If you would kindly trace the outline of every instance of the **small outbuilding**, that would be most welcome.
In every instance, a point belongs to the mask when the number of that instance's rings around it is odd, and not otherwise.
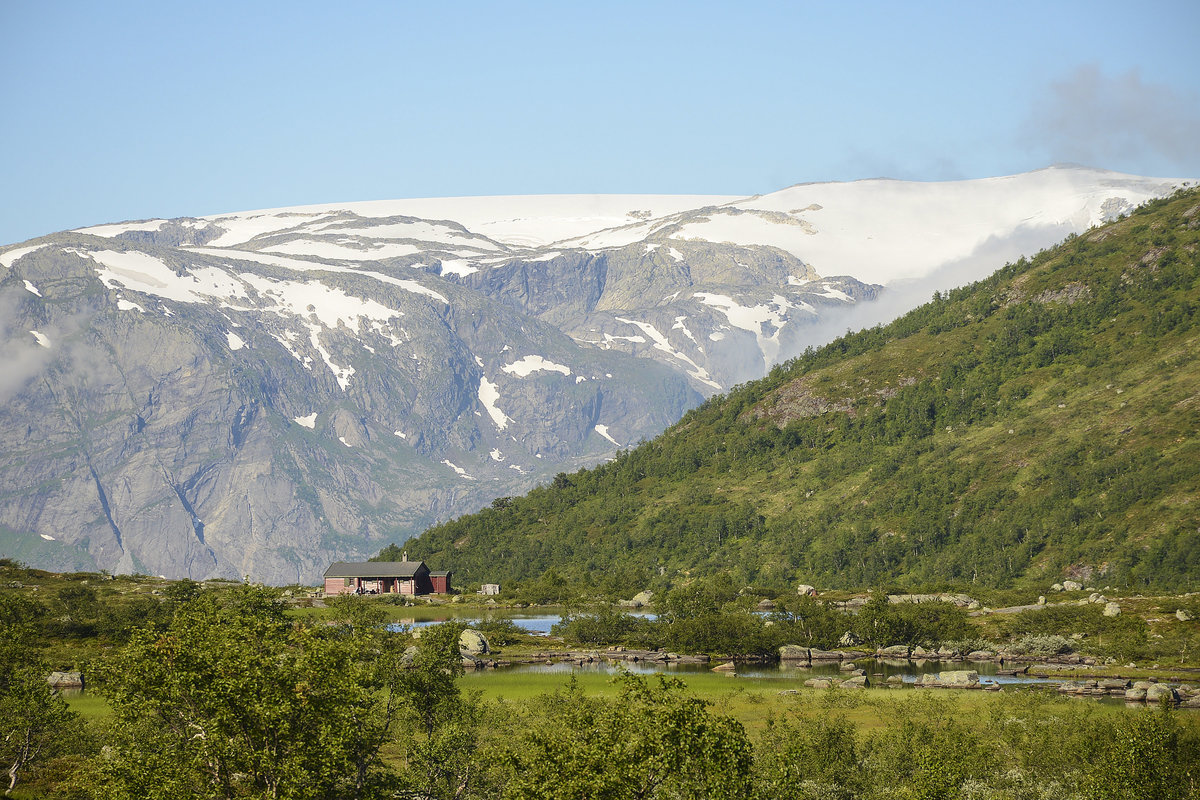
[[[435,593],[449,593],[451,573],[447,571],[431,572],[424,562],[403,560],[398,562],[335,562],[324,572],[324,589],[326,595],[351,594],[394,594],[414,596]]]

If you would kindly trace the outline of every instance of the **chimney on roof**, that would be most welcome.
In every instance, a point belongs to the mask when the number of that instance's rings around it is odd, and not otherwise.
[[[403,551],[402,556],[402,561],[407,562],[408,558],[407,551]]]

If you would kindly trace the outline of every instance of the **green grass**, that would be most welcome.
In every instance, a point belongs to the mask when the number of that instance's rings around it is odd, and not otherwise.
[[[837,713],[851,722],[857,728],[865,731],[892,728],[911,715],[935,713],[939,717],[954,718],[967,723],[985,716],[1016,714],[1067,715],[1079,706],[1080,700],[1059,696],[1042,687],[1006,687],[1002,692],[960,691],[873,688],[865,690],[811,689],[803,686],[803,677],[795,679],[734,677],[713,673],[689,673],[681,676],[689,693],[712,704],[714,711],[737,719],[752,735],[765,729],[770,720],[793,715]],[[560,673],[507,672],[499,670],[465,675],[459,684],[465,692],[478,692],[483,700],[520,707],[536,701],[539,696],[562,690],[573,677],[588,695],[615,697],[619,690],[611,675],[579,671]],[[1099,701],[1089,704],[1092,713],[1108,716],[1138,713],[1141,708],[1126,708],[1120,703]]]
[[[63,697],[70,709],[88,722],[109,719],[112,715],[112,711],[106,699],[100,694],[94,691],[71,691],[63,693]]]

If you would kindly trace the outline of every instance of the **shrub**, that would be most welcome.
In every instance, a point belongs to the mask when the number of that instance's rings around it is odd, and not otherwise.
[[[473,627],[483,633],[491,646],[506,646],[518,642],[527,632],[510,619],[504,618],[489,618],[481,621]]]
[[[1009,649],[1019,654],[1040,655],[1055,655],[1073,652],[1072,642],[1061,635],[1045,635],[1031,634],[1022,636],[1010,645]]]

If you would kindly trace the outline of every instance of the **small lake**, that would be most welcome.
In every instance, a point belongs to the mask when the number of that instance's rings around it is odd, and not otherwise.
[[[889,659],[863,658],[855,661],[853,665],[864,670],[873,684],[880,684],[895,674],[910,683],[921,675],[951,670],[976,670],[983,684],[1020,685],[1061,682],[1070,679],[1069,675],[1051,678],[1045,678],[1023,675],[996,675],[1000,665],[993,662],[935,661],[930,660],[908,661]],[[712,667],[726,660],[717,658],[708,664],[672,664],[661,662],[635,662],[601,660],[580,665],[573,662],[515,664],[502,668],[508,671],[539,673],[559,673],[582,672],[615,674],[623,670],[638,674],[664,673],[681,675],[711,672]],[[763,664],[737,663],[736,675],[742,677],[802,681],[812,678],[846,677],[849,673],[842,671],[839,662],[826,662],[807,667],[781,662]]]
[[[864,658],[854,661],[855,666],[864,669],[872,683],[882,683],[894,674],[909,682],[925,674],[951,670],[976,670],[982,683],[1011,684],[1056,683],[1071,679],[1070,670],[1050,679],[1023,675],[996,675],[1000,665],[992,661],[980,662]],[[594,673],[617,673],[623,669],[638,674],[660,673],[681,674],[707,673],[723,660],[715,658],[710,664],[676,664],[661,662],[631,662],[615,659],[611,661],[603,659],[604,648],[567,647],[556,643],[555,650],[600,653],[601,659],[581,665],[571,662],[513,664],[503,668],[508,671],[550,674],[578,671]],[[762,664],[738,663],[736,674],[743,677],[784,679],[801,681],[811,678],[828,678],[845,676],[838,661],[816,663],[810,667],[794,665],[786,662]],[[552,627],[563,619],[561,614],[536,614],[502,613],[489,618],[510,620],[519,627],[535,635],[548,636]],[[388,627],[398,632],[402,627],[421,628],[441,623],[449,619],[469,625],[478,624],[484,617],[457,617],[448,615],[446,620],[398,620]],[[656,615],[648,612],[626,612],[650,620],[656,619]]]
[[[561,621],[563,615],[551,614],[529,614],[525,615],[508,613],[502,615],[498,614],[489,619],[510,621],[527,632],[535,635],[548,636],[553,626]],[[475,625],[483,621],[484,617],[476,616],[472,617],[450,617],[440,620],[425,620],[401,619],[389,624],[388,629],[395,631],[399,631],[403,625],[412,628],[421,628],[441,623],[449,619],[469,625]],[[650,620],[656,619],[656,615],[648,612],[627,612],[631,616],[641,617]]]

